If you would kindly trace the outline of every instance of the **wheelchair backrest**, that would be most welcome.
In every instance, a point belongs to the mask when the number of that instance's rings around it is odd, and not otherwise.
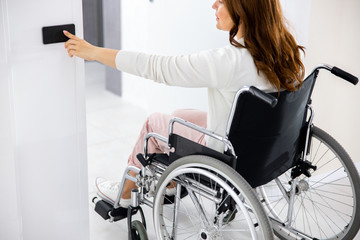
[[[241,94],[235,101],[235,111],[233,117],[229,122],[230,126],[228,136],[235,150],[237,156],[236,169],[253,187],[257,187],[266,183],[277,177],[295,165],[301,156],[305,143],[307,124],[307,105],[309,102],[318,71],[315,71],[305,79],[302,85],[298,90],[293,92],[287,91],[276,92],[270,94],[278,98],[278,104],[273,108],[251,94],[246,92]]]

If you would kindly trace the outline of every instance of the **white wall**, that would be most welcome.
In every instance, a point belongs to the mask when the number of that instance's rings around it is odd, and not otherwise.
[[[289,29],[292,33],[300,45],[305,46],[309,45],[308,44],[309,28],[310,22],[311,4],[312,0],[280,0],[282,6],[283,12],[288,24]]]
[[[4,5],[2,1],[0,1],[0,80],[0,189],[4,197],[3,198],[0,209],[0,239],[20,240],[20,235],[19,233],[21,224],[17,204],[17,197],[16,174],[14,161],[15,157],[14,146],[14,135],[12,123],[13,121],[11,112],[10,87],[9,79],[10,73],[8,70],[7,45],[7,34],[4,21]]]
[[[8,240],[27,239],[69,239],[84,240],[89,238],[88,219],[88,205],[85,121],[84,65],[81,60],[67,58],[63,43],[47,45],[42,45],[42,26],[76,23],[77,34],[82,35],[81,0],[36,0],[32,1],[14,0],[0,0],[0,190],[2,198],[0,206],[0,239]]]
[[[360,21],[360,1],[356,0],[313,0],[312,4],[308,46],[306,52],[306,67],[310,72],[318,63],[326,63],[337,66],[359,77],[360,77],[360,29],[359,25]],[[321,72],[314,90],[313,99],[313,103],[315,110],[315,124],[319,126],[328,132],[339,141],[348,152],[355,162],[360,162],[360,150],[359,146],[360,132],[360,84],[354,86],[339,78],[327,72]]]

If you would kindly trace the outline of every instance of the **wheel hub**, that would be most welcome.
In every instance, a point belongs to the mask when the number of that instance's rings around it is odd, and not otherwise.
[[[215,227],[211,227],[210,229],[206,230],[204,229],[200,231],[200,239],[204,240],[213,239],[217,239],[217,228]]]
[[[305,180],[300,180],[297,185],[296,191],[298,195],[299,194],[302,192],[310,190],[309,189],[309,183]]]
[[[207,239],[207,234],[204,232],[202,232],[201,235],[201,239]]]

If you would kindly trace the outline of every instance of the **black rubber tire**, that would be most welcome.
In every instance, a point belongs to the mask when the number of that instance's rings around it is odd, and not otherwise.
[[[131,222],[131,233],[132,239],[129,240],[148,240],[148,237],[147,232],[144,226],[141,221],[135,220]]]

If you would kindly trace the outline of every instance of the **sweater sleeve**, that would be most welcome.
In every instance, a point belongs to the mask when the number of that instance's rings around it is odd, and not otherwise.
[[[221,89],[227,86],[227,82],[233,73],[234,63],[234,57],[229,47],[225,47],[201,52],[196,54],[172,56],[162,56],[122,50],[117,53],[116,60],[116,66],[118,70],[122,71],[142,77],[153,80],[156,82],[172,86],[191,87],[205,87]]]

